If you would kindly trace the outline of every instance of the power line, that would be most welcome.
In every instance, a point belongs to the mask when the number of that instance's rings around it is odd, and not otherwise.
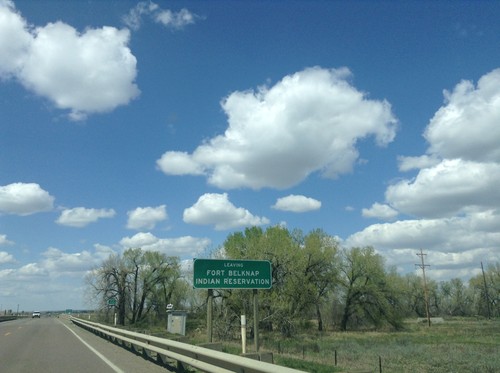
[[[429,302],[426,277],[425,271],[425,267],[429,267],[430,265],[424,263],[424,256],[428,254],[423,253],[422,249],[420,249],[420,253],[415,254],[420,257],[421,261],[421,264],[415,264],[415,266],[417,266],[421,268],[422,269],[423,277],[424,296],[426,315],[429,328],[431,325],[429,307]]]
[[[481,261],[481,267],[484,285],[485,298],[486,302],[488,315],[488,319],[491,319],[490,303],[489,298],[487,283],[485,274],[483,266],[483,264]]]

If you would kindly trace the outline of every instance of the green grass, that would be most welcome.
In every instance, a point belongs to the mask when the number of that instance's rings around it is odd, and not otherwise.
[[[284,357],[280,355],[274,357],[275,364],[307,372],[326,373],[341,372],[341,367],[332,367],[331,365],[318,363],[318,362],[296,359],[297,358]]]
[[[330,368],[330,372],[336,371],[348,372],[359,371],[379,372],[379,359],[381,359],[382,372],[440,373],[459,372],[495,373],[500,372],[500,320],[448,320],[441,324],[433,324],[430,328],[425,324],[408,323],[405,332],[328,332],[322,333],[314,332],[300,335],[292,339],[284,339],[277,335],[261,335],[261,349],[274,352],[277,363],[310,372],[325,372],[324,366],[335,367],[335,350],[337,354],[337,370]]]

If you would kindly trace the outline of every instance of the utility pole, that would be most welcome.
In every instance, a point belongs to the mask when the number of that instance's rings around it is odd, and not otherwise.
[[[422,249],[420,249],[420,253],[415,254],[420,257],[421,261],[421,264],[415,264],[415,266],[421,267],[423,275],[423,280],[424,296],[426,315],[429,328],[431,325],[429,309],[429,302],[427,286],[425,271],[425,267],[428,267],[429,265],[424,263],[424,256],[428,254],[423,253]]]
[[[491,319],[490,305],[489,298],[487,283],[482,262],[481,261],[481,266],[483,278],[486,302],[487,306],[488,315],[488,319]]]

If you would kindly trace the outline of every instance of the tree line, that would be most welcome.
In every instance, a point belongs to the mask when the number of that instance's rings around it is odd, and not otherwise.
[[[152,251],[144,251],[139,248],[132,248],[127,250],[122,254],[112,254],[98,267],[89,272],[85,279],[90,302],[95,303],[100,310],[108,311],[113,307],[117,315],[117,323],[121,325],[141,323],[151,314],[160,312],[166,309],[166,305],[177,301],[183,297],[184,290],[189,287],[186,282],[180,280],[180,266],[178,257],[167,256],[161,253]]]
[[[318,229],[305,234],[301,231],[275,226],[265,229],[254,227],[230,234],[221,247],[211,255],[215,258],[265,260],[271,261],[272,275],[272,288],[258,292],[260,327],[290,336],[299,328],[314,327],[321,331],[328,327],[338,330],[390,327],[396,329],[402,328],[404,319],[411,317],[426,317],[426,306],[432,316],[473,316],[500,317],[500,263],[490,264],[484,273],[470,279],[468,284],[457,278],[444,282],[427,281],[427,297],[420,276],[414,273],[404,275],[398,274],[395,268],[386,266],[384,258],[371,247],[343,248],[335,238]],[[206,291],[192,289],[192,275],[182,276],[179,257],[170,257],[160,253],[135,248],[126,250],[123,254],[113,254],[87,276],[86,281],[90,296],[105,311],[109,309],[110,299],[115,304],[119,324],[135,324],[147,321],[151,317],[164,319],[168,303],[190,311],[192,316],[203,318],[206,311]],[[252,291],[239,289],[215,289],[214,316],[218,332],[222,338],[238,329],[240,314],[252,315]]]

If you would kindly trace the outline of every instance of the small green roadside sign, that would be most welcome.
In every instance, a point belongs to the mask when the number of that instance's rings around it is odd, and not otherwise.
[[[116,306],[116,298],[109,298],[107,302],[108,306]]]
[[[212,289],[269,289],[272,287],[271,264],[269,261],[261,260],[240,260],[218,259],[194,259],[193,284],[194,288]]]

